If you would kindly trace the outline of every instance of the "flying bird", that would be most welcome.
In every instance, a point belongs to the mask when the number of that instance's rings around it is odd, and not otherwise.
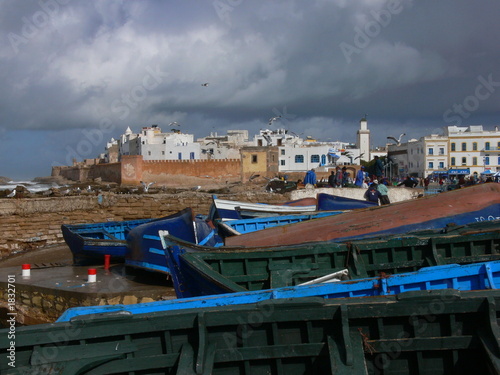
[[[202,83],[201,86],[206,87],[208,87],[209,83],[208,82],[206,83]]]
[[[169,123],[169,126],[180,126],[180,124],[176,122],[173,122]]]
[[[401,141],[402,137],[406,135],[407,134],[403,133],[401,134],[400,135],[398,139],[394,138],[396,137],[388,136],[387,139],[393,140],[398,146],[401,145]]]
[[[281,115],[274,117],[270,119],[269,120],[269,126],[271,126],[273,122],[281,118]]]
[[[15,196],[16,194],[16,190],[15,188],[12,192],[7,195],[8,198],[11,198]]]
[[[142,186],[143,186],[144,192],[146,192],[147,193],[149,189],[152,185],[156,183],[157,182],[151,182],[147,184],[145,182],[141,181],[140,181]]]

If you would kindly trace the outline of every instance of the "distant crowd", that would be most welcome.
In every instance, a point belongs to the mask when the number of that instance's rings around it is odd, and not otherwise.
[[[383,205],[391,203],[388,196],[388,186],[401,186],[409,188],[419,187],[428,190],[431,183],[439,185],[438,191],[445,191],[452,190],[481,183],[494,182],[500,182],[499,177],[470,175],[468,176],[463,175],[447,177],[429,176],[425,178],[420,178],[409,176],[402,178],[394,177],[391,181],[383,175],[383,163],[376,155],[374,162],[371,168],[373,175],[366,172],[363,165],[353,178],[347,170],[347,168],[338,166],[333,170],[327,180],[323,179],[318,182],[315,169],[307,171],[303,181],[300,180],[296,183],[298,188],[304,187],[309,184],[315,187],[356,188],[361,188],[366,189],[364,196],[366,200],[379,203]]]

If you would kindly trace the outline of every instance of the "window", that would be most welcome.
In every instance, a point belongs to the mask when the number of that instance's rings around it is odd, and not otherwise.
[[[151,156],[151,151],[148,151],[148,155]]]
[[[260,138],[258,141],[258,146],[262,146],[263,144],[262,140]]]
[[[500,150],[500,142],[498,142],[497,145],[497,149]]]
[[[285,155],[285,149],[281,149],[281,155]]]
[[[255,164],[256,163],[258,162],[258,156],[256,155],[251,155],[251,162]]]
[[[195,153],[194,152],[190,152],[190,158],[191,160],[195,159]]]
[[[444,169],[444,162],[439,162],[439,167],[440,169]]]
[[[281,138],[277,140],[277,145],[280,146],[282,145],[282,139]]]
[[[490,142],[486,142],[485,145],[485,150],[490,150]]]
[[[497,162],[498,165],[500,165],[500,157],[499,155]]]
[[[467,151],[467,146],[465,142],[464,141],[461,145],[461,150],[463,151]]]
[[[165,155],[165,151],[162,151],[162,155]]]
[[[433,162],[429,162],[428,164],[428,168],[430,169],[434,169],[434,163]]]
[[[320,159],[319,155],[311,155],[311,163],[319,163]]]
[[[280,160],[280,164],[281,166],[285,166],[285,160]]]
[[[486,156],[484,159],[484,165],[490,165],[490,160],[489,156]]]
[[[326,165],[326,155],[322,154],[324,155],[321,155],[321,165]]]
[[[462,161],[461,162],[462,166],[465,166],[467,164],[466,159],[466,157],[462,157],[461,159]]]
[[[477,142],[473,142],[472,146],[472,150],[475,151],[477,151]]]
[[[476,166],[477,164],[477,159],[478,161],[477,157],[473,157],[472,160],[472,165]]]
[[[455,166],[456,165],[456,161],[455,157],[452,157],[451,160],[451,166]]]
[[[428,150],[428,154],[431,155],[435,154],[433,152],[433,148],[429,148]]]
[[[302,155],[296,155],[295,158],[295,163],[304,163],[304,156]]]
[[[444,148],[439,148],[439,155],[444,155]]]
[[[182,154],[180,151],[178,154],[178,160],[182,160]]]
[[[451,143],[451,151],[456,151],[456,144],[455,143]]]

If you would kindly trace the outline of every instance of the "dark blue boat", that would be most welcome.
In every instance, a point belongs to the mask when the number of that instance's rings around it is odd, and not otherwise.
[[[190,243],[211,246],[215,246],[223,241],[217,236],[216,229],[208,221],[195,217],[190,207],[185,209],[167,217],[153,221],[137,227],[129,232],[126,243],[128,250],[125,259],[125,265],[136,268],[168,274],[170,273],[158,233],[160,230],[166,231],[179,238]]]
[[[103,222],[99,223],[81,224],[70,225],[64,224],[61,227],[64,240],[69,247],[73,255],[73,260],[75,265],[83,265],[102,264],[104,261],[104,255],[111,255],[111,262],[123,262],[127,249],[126,238],[129,232],[134,228],[142,224],[150,222],[156,219],[140,219],[136,220]]]
[[[378,203],[368,201],[349,198],[323,193],[318,193],[317,196],[317,210],[320,211],[348,210],[362,209],[371,207],[378,206]]]
[[[218,306],[253,304],[271,300],[286,300],[291,298],[314,297],[320,297],[324,299],[395,295],[405,292],[450,289],[465,291],[495,289],[500,288],[500,261],[495,261],[460,266],[456,264],[423,268],[416,272],[346,281],[287,287],[257,291],[206,296],[128,305],[118,305],[79,307],[68,309],[56,322],[64,322],[81,315],[93,315],[112,312],[126,311],[132,314],[140,314],[157,312]]]

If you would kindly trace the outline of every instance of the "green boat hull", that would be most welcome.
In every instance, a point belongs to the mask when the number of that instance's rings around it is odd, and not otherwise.
[[[180,241],[167,236],[164,240],[167,255],[178,274],[174,280],[178,297],[183,297],[183,293],[192,293],[185,296],[232,292],[250,291],[298,285],[347,268],[351,279],[374,277],[384,274],[393,274],[416,271],[423,267],[451,264],[464,264],[500,260],[500,223],[486,222],[450,229],[446,234],[433,231],[424,231],[402,236],[390,236],[339,243],[323,242],[267,248],[208,248]]]
[[[395,296],[332,300],[314,298],[282,300],[272,300],[257,304],[191,309],[139,315],[109,315],[80,317],[70,322],[18,327],[15,334],[15,368],[10,367],[3,359],[0,363],[0,374],[211,374],[217,375],[254,374],[424,374],[498,374],[500,370],[500,291],[459,292],[454,289],[422,292],[408,292]],[[0,332],[0,350],[8,354],[10,345],[6,329]]]

